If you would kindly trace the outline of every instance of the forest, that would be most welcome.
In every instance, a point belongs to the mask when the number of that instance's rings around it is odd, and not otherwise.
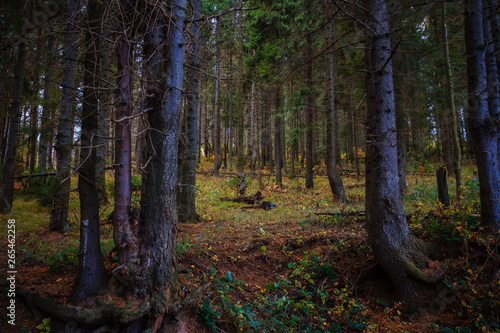
[[[130,333],[209,332],[500,332],[500,7],[496,0],[416,1],[364,0],[5,0],[0,3],[0,282],[0,332]]]

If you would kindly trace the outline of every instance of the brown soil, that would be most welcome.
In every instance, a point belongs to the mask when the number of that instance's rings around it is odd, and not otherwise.
[[[179,226],[178,241],[186,249],[177,256],[181,269],[179,278],[185,296],[200,286],[204,279],[215,269],[220,275],[229,272],[236,278],[244,282],[243,290],[239,296],[241,300],[254,297],[256,292],[263,289],[267,283],[276,281],[277,276],[290,274],[285,264],[300,259],[305,251],[310,252],[315,251],[318,257],[327,258],[335,255],[334,268],[338,274],[335,285],[348,287],[354,296],[366,306],[369,322],[378,325],[377,332],[436,332],[429,323],[453,327],[471,325],[475,318],[458,317],[456,311],[461,309],[461,294],[443,308],[432,312],[427,310],[410,319],[401,314],[390,282],[382,271],[377,269],[372,253],[363,250],[367,236],[363,227],[364,219],[353,217],[338,224],[330,224],[326,227],[317,221],[303,223],[260,221],[238,225],[228,222],[206,221],[195,224],[183,224]],[[68,302],[76,284],[77,268],[73,263],[59,270],[54,270],[27,259],[22,260],[18,252],[18,260],[23,262],[17,266],[16,287],[29,289],[48,299],[64,303]],[[5,314],[0,319],[0,332],[38,332],[32,313],[23,303],[21,299],[16,299],[16,327],[7,324]],[[479,265],[484,265],[478,279],[489,280],[498,265],[494,260],[485,261],[485,249],[479,245],[468,247],[468,258],[475,258]],[[463,254],[463,247],[440,252],[449,260],[451,268],[447,275],[459,277],[463,270],[460,266]],[[421,302],[428,309],[445,289],[443,283],[427,288],[421,295]],[[211,332],[211,329],[198,322],[195,311],[191,308],[186,313],[186,332]],[[65,236],[47,231],[38,237],[48,243],[62,242]],[[7,242],[0,246],[1,261],[6,263]],[[337,251],[333,252],[330,247],[340,242],[346,243]],[[30,235],[17,235],[19,244],[23,243]],[[2,297],[0,305],[4,310],[8,304],[8,298]],[[116,264],[106,257],[106,265],[109,270]],[[0,275],[5,277],[7,269],[2,265]]]

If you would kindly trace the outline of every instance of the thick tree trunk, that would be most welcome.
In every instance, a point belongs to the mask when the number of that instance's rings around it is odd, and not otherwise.
[[[179,125],[182,103],[181,96],[184,74],[183,69],[185,57],[184,53],[185,41],[183,33],[185,16],[186,0],[173,0],[170,14],[171,20],[169,29],[170,45],[166,66],[167,76],[165,102],[161,109],[156,109],[147,113],[151,129],[148,133],[147,147],[148,161],[143,180],[143,190],[141,198],[140,234],[141,240],[141,271],[138,288],[135,293],[139,296],[144,292],[150,297],[151,310],[149,315],[153,320],[162,316],[165,311],[177,311],[172,305],[177,290],[176,279],[176,273],[174,269],[175,238],[178,224],[176,195],[177,191]]]
[[[5,156],[3,160],[2,181],[0,188],[0,213],[9,213],[12,208],[14,193],[14,182],[16,162],[17,150],[18,130],[21,113],[21,106],[25,68],[26,56],[26,43],[23,36],[22,39],[18,46],[17,62],[15,70],[15,78],[13,90],[13,100],[10,106],[9,125],[8,135],[6,138],[6,149]]]
[[[483,1],[485,7],[483,14],[483,30],[486,47],[485,59],[486,65],[487,77],[488,107],[490,115],[495,119],[499,119],[500,105],[500,97],[499,74],[495,54],[495,49],[493,41],[493,36],[492,32],[493,28],[493,21],[495,10],[495,8],[487,7],[487,0]],[[500,142],[497,142],[497,156],[500,152]],[[500,136],[497,138],[500,140]]]
[[[455,106],[454,95],[454,89],[452,77],[451,63],[449,51],[448,34],[447,27],[446,2],[442,2],[442,7],[443,40],[446,70],[447,84],[447,91],[449,107],[449,117],[451,120],[451,133],[453,149],[453,169],[456,182],[456,191],[457,199],[459,200],[461,192],[462,181],[461,172],[461,153],[459,137],[459,127],[457,113]]]
[[[96,157],[97,114],[96,109],[98,101],[96,85],[96,76],[98,63],[96,61],[100,47],[98,37],[101,31],[99,27],[102,11],[98,0],[89,0],[87,7],[88,25],[85,35],[85,44],[87,48],[84,59],[85,74],[83,80],[84,86],[82,102],[81,142],[78,187],[80,199],[80,239],[79,262],[79,274],[77,286],[73,296],[74,300],[83,300],[92,295],[99,293],[105,285],[105,270],[101,256],[99,224],[99,204],[97,194],[95,169]]]
[[[482,223],[490,228],[489,232],[497,232],[500,228],[500,207],[498,203],[500,199],[500,174],[498,162],[498,122],[496,110],[494,114],[489,114],[487,95],[487,73],[485,61],[485,45],[483,35],[483,6],[481,0],[471,0],[466,3],[465,16],[465,29],[467,60],[469,119],[469,129],[474,146],[480,186],[481,216]]]
[[[135,5],[127,0],[121,0],[122,17],[124,18],[122,29],[124,32],[118,44],[116,52],[118,73],[117,92],[115,104],[115,171],[114,204],[113,222],[114,226],[114,240],[120,264],[123,265],[131,262],[137,254],[138,246],[133,227],[134,222],[131,216],[131,124],[133,87],[132,58],[132,46],[131,41],[133,36],[134,24],[132,20]]]
[[[68,220],[69,200],[71,180],[71,171],[70,166],[71,162],[72,142],[72,127],[73,123],[72,118],[74,75],[76,62],[75,60],[76,36],[74,32],[76,19],[76,0],[68,0],[68,21],[66,30],[66,34],[64,54],[64,70],[62,86],[61,108],[55,146],[57,159],[54,192],[52,204],[51,217],[49,227],[51,231],[65,232],[68,227]]]
[[[391,49],[388,19],[386,5],[383,0],[369,0],[367,4],[368,13],[366,30],[366,59],[367,73],[366,82],[368,94],[367,124],[366,141],[367,145],[366,160],[366,211],[367,229],[371,246],[379,264],[386,271],[394,285],[396,291],[406,303],[407,310],[411,310],[412,305],[409,301],[414,299],[419,289],[419,284],[423,282],[431,283],[439,280],[442,274],[430,273],[424,273],[421,269],[428,266],[428,260],[416,239],[412,235],[407,224],[399,188],[398,173],[396,127]]]
[[[336,111],[335,107],[334,62],[333,48],[332,46],[334,42],[333,35],[333,21],[329,20],[327,27],[327,34],[328,46],[332,48],[328,55],[328,74],[329,78],[328,105],[326,117],[327,137],[327,146],[326,157],[327,173],[334,200],[342,203],[346,202],[345,192],[342,180],[339,175],[336,168],[336,157],[337,133],[335,125]],[[327,4],[330,9],[330,16],[331,12],[332,1],[330,0]]]
[[[199,218],[196,212],[195,198],[196,188],[197,144],[198,133],[197,130],[197,118],[198,100],[199,80],[198,76],[199,62],[199,40],[200,32],[198,20],[201,12],[201,0],[191,0],[193,15],[190,29],[193,46],[189,58],[190,66],[187,71],[186,76],[188,87],[186,97],[187,101],[185,106],[186,114],[186,121],[185,126],[186,140],[180,140],[179,144],[182,149],[182,154],[179,150],[180,162],[180,177],[179,181],[180,185],[179,194],[179,222],[196,222]],[[232,160],[230,156],[230,166]]]

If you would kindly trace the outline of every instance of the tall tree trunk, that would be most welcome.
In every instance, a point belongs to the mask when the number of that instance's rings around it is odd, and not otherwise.
[[[367,74],[366,79],[367,93],[367,122],[366,141],[367,145],[366,160],[366,199],[367,229],[371,246],[378,262],[390,277],[396,291],[405,302],[406,310],[411,310],[412,305],[409,301],[415,298],[422,282],[432,283],[437,281],[441,278],[441,274],[423,272],[422,268],[427,267],[429,262],[423,251],[423,247],[411,233],[407,225],[399,187],[397,153],[397,142],[391,49],[388,18],[385,0],[370,0],[366,3],[368,15],[365,28],[366,38],[366,58]]]
[[[333,34],[333,22],[330,18],[327,25],[327,39],[330,50],[328,54],[328,74],[329,78],[328,105],[326,117],[327,139],[327,148],[326,155],[327,173],[334,200],[344,203],[346,202],[345,192],[342,180],[339,175],[336,168],[336,161],[337,132],[335,125],[336,111],[335,107],[334,64],[333,45],[334,41]],[[324,4],[330,9],[329,15],[332,15],[331,9],[333,4],[331,0],[330,0]]]
[[[487,7],[487,0],[483,1],[484,6],[483,21],[483,30],[486,47],[486,52],[485,57],[487,76],[488,105],[489,113],[494,119],[498,119],[500,110],[500,88],[499,73],[496,61],[494,43],[492,29],[493,31],[493,24],[496,8]],[[500,154],[500,141],[497,144],[497,155]],[[500,140],[500,135],[497,139]]]
[[[107,89],[111,89],[110,83],[111,81],[111,68],[112,46],[108,43],[109,33],[103,30],[104,36],[101,40],[102,42],[102,49],[100,54],[101,58],[101,69],[100,73],[101,79],[100,81],[102,86],[106,89],[101,92],[99,96],[99,117],[98,122],[97,153],[96,173],[97,181],[98,198],[101,205],[105,205],[109,203],[106,182],[106,158],[108,151],[110,132],[109,128],[110,126],[109,112],[111,105],[111,95]],[[109,29],[109,26],[105,26],[104,29]]]
[[[47,169],[49,162],[49,146],[51,131],[50,119],[52,104],[50,93],[51,85],[51,74],[52,74],[54,59],[53,61],[55,39],[54,24],[54,20],[50,19],[49,32],[47,42],[46,65],[45,74],[43,82],[44,87],[43,98],[43,106],[41,118],[39,147],[38,166],[41,170]]]
[[[15,71],[15,78],[13,90],[13,99],[10,108],[8,136],[6,138],[6,150],[4,160],[3,158],[2,182],[0,186],[0,212],[5,214],[10,212],[12,208],[14,193],[14,182],[16,162],[17,150],[18,130],[21,112],[21,106],[25,68],[26,56],[26,42],[23,35],[18,47],[17,61]]]
[[[277,86],[275,94],[275,149],[276,173],[276,184],[283,187],[282,180],[282,151],[281,128],[281,87]]]
[[[148,133],[147,147],[148,163],[144,174],[141,201],[140,229],[141,245],[140,249],[142,270],[136,295],[140,296],[144,292],[148,297],[151,309],[150,313],[153,321],[171,308],[177,290],[176,273],[174,269],[175,239],[178,224],[177,205],[178,146],[180,126],[179,122],[182,104],[181,96],[184,75],[183,68],[185,60],[184,51],[185,43],[184,34],[184,27],[186,0],[172,0],[171,4],[170,23],[168,30],[170,40],[166,66],[167,76],[165,101],[161,109],[155,109],[147,113],[151,129]]]
[[[233,87],[232,80],[229,84],[229,131],[228,136],[229,136],[228,140],[229,150],[229,168],[231,172],[233,168]],[[230,68],[234,67],[233,66],[232,59],[232,54],[230,51]]]
[[[189,66],[186,75],[188,87],[186,97],[186,118],[185,131],[186,135],[185,146],[180,139],[180,147],[182,147],[182,154],[179,150],[180,162],[180,177],[179,182],[181,185],[179,192],[179,222],[196,222],[199,218],[196,212],[195,198],[196,188],[197,142],[198,135],[197,130],[197,118],[198,100],[199,80],[198,76],[199,64],[199,44],[200,30],[198,21],[201,11],[201,0],[191,0],[193,15],[190,30],[193,41],[192,52],[189,56]]]
[[[453,167],[456,183],[456,191],[457,199],[459,199],[462,184],[461,169],[461,153],[459,137],[459,128],[457,112],[455,107],[454,94],[454,89],[452,77],[451,63],[449,51],[446,8],[446,2],[442,2],[442,7],[443,39],[447,81],[447,91],[449,107],[449,116],[451,120],[451,129],[453,149]]]
[[[483,5],[481,0],[471,0],[466,3],[465,14],[465,29],[467,60],[469,119],[469,130],[474,147],[479,179],[481,208],[481,219],[483,224],[490,228],[489,232],[497,232],[500,228],[500,207],[498,203],[500,199],[500,173],[498,163],[498,135],[497,114],[490,114],[488,109],[487,92],[487,74],[485,60],[485,45],[483,35]]]
[[[66,28],[66,34],[64,54],[64,70],[62,86],[61,108],[55,147],[57,155],[56,174],[52,202],[52,207],[49,227],[51,231],[65,232],[69,226],[68,223],[69,198],[71,186],[71,171],[70,166],[71,162],[72,142],[72,115],[74,80],[74,75],[76,64],[75,58],[76,36],[74,32],[76,19],[76,0],[68,0],[68,20]]]
[[[118,71],[117,94],[115,104],[115,171],[114,204],[113,222],[114,226],[114,240],[117,251],[119,262],[122,265],[129,263],[137,254],[138,246],[133,227],[134,222],[131,216],[131,124],[133,85],[133,75],[132,71],[133,63],[132,41],[134,28],[133,14],[136,9],[133,1],[125,0],[121,0],[121,16],[123,17],[122,28],[123,33],[118,43],[116,54],[117,56],[117,67]]]
[[[243,75],[244,71],[244,66],[243,62],[244,58],[243,51],[244,53],[243,42],[244,38],[243,33],[243,10],[238,11],[238,27],[239,31],[238,46],[238,110],[238,147],[237,151],[238,167],[238,173],[244,172],[244,166],[245,162],[244,157],[244,141],[243,137],[244,129],[244,114],[245,116],[243,99],[244,81]],[[243,0],[239,0],[239,7],[243,9]]]
[[[213,170],[214,175],[218,176],[222,161],[221,158],[221,152],[220,148],[221,144],[220,135],[220,110],[219,106],[220,80],[220,65],[219,34],[219,23],[217,18],[215,29],[216,38],[215,61],[215,87],[214,118],[214,172]]]
[[[307,93],[305,97],[305,105],[304,109],[305,115],[306,139],[306,146],[305,150],[306,156],[306,170],[305,187],[309,189],[313,189],[313,173],[314,159],[313,152],[314,148],[313,131],[313,121],[312,90],[312,42],[312,38],[311,33],[308,33],[306,37],[306,59],[307,59],[305,79],[306,79]]]
[[[80,231],[79,272],[77,287],[72,298],[76,300],[82,300],[101,291],[105,283],[105,270],[101,256],[99,224],[99,204],[97,195],[95,165],[96,157],[95,138],[97,134],[97,114],[96,109],[98,101],[96,85],[98,68],[98,55],[100,51],[99,38],[101,31],[99,24],[102,17],[102,10],[98,0],[89,0],[87,5],[88,25],[85,37],[86,52],[84,58],[84,65],[85,69],[83,81],[84,88],[82,101],[81,142],[78,187],[80,199],[80,212],[81,216]]]
[[[251,152],[250,167],[252,175],[254,175],[256,170],[258,145],[257,138],[257,121],[256,117],[255,94],[255,83],[252,79],[251,93],[250,118],[250,138],[249,143],[250,141]]]

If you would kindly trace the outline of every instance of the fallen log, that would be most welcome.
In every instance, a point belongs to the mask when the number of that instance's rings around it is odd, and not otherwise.
[[[236,202],[250,204],[255,205],[259,205],[264,197],[260,191],[259,191],[254,194],[254,195],[249,196],[239,195],[241,196],[230,198],[232,197],[220,197],[219,200],[222,201]]]
[[[351,211],[349,212],[340,213],[328,212],[316,212],[315,215],[332,216],[338,216],[342,217],[353,216],[365,216],[365,211]]]
[[[251,209],[258,209],[271,210],[278,207],[277,206],[277,205],[268,201],[262,201],[260,204],[252,206],[246,206],[241,208],[242,210]]]

